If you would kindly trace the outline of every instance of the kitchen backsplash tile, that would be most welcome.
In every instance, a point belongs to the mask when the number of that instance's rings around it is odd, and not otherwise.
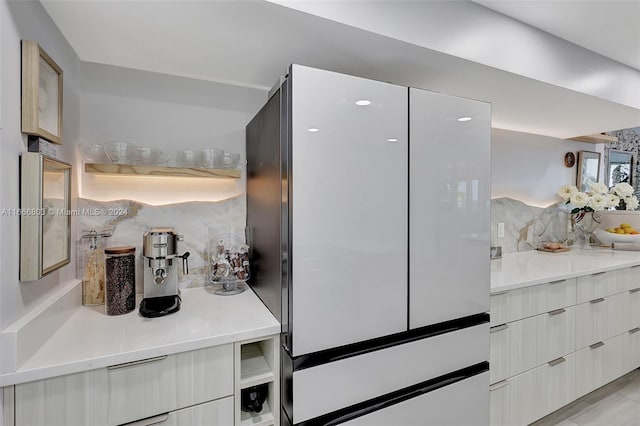
[[[136,284],[137,292],[141,293],[143,289],[143,271],[142,248],[143,234],[152,227],[172,227],[185,238],[178,245],[179,254],[189,251],[189,275],[179,275],[179,287],[184,288],[204,286],[206,274],[205,251],[207,247],[209,227],[219,232],[231,228],[241,228],[245,226],[246,210],[246,195],[241,195],[217,202],[192,202],[155,206],[129,200],[121,200],[104,202],[86,199],[78,199],[79,231],[113,228],[113,236],[107,239],[106,245],[110,247],[115,246],[130,245],[136,247]]]

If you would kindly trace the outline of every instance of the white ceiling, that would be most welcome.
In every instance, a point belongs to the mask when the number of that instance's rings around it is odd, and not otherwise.
[[[533,1],[511,0],[472,0],[484,6],[590,50],[634,68],[640,70],[640,0],[619,0],[597,1],[575,0],[537,0]]]
[[[493,102],[493,127],[565,138],[578,135],[638,126],[640,122],[640,109],[484,65],[393,38],[264,1],[155,1],[41,0],[45,8],[79,56],[84,61],[266,89],[272,86],[290,63],[297,63]]]

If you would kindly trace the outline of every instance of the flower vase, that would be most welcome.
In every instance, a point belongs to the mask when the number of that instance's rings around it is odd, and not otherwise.
[[[603,213],[594,211],[590,212],[581,211],[572,215],[572,223],[575,235],[574,245],[577,245],[583,248],[591,248],[591,244],[596,241],[594,233],[602,221]]]

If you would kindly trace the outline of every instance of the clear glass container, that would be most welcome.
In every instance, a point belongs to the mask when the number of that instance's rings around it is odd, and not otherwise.
[[[80,257],[78,264],[80,268],[79,274],[82,278],[82,304],[89,306],[96,306],[104,304],[105,300],[105,258],[104,251],[105,239],[111,235],[111,231],[103,232],[98,232],[94,230],[82,232],[80,247],[78,251]]]
[[[209,255],[208,268],[208,281],[218,287],[213,292],[222,295],[230,295],[240,293],[246,289],[246,285],[241,283],[248,281],[250,274],[250,251],[249,240],[246,227],[222,230],[211,228],[209,230],[209,236],[208,251]]]
[[[111,247],[105,249],[105,302],[107,315],[118,315],[128,313],[135,309],[135,247],[131,246],[124,246],[120,247]]]

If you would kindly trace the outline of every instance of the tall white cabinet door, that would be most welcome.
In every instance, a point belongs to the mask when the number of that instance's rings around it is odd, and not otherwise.
[[[409,93],[410,101],[410,226],[409,246],[410,260],[410,327],[415,328],[489,310],[490,278],[489,234],[490,222],[490,104],[411,88]]]
[[[407,271],[408,165],[407,128],[408,88],[296,65],[292,65],[290,75],[292,79],[291,102],[290,238],[292,274],[289,304],[291,308],[292,355],[296,356],[407,330]]]

